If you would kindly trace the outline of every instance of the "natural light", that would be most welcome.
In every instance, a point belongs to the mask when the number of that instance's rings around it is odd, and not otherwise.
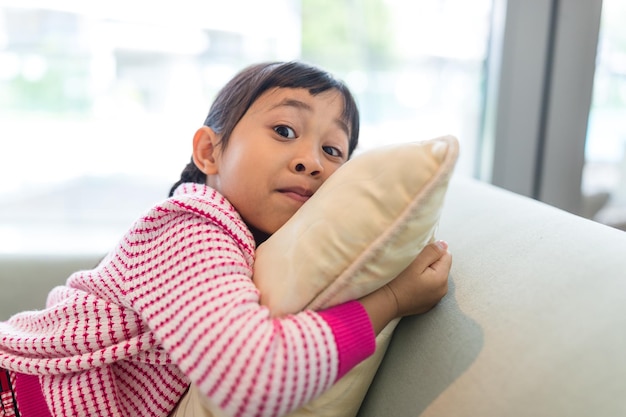
[[[198,3],[187,0],[171,3],[109,1],[95,4],[76,1],[19,1],[5,1],[0,7],[0,176],[0,253],[105,253],[134,219],[156,201],[164,198],[189,158],[192,134],[203,122],[213,97],[221,86],[240,69],[253,62],[272,60],[309,59],[328,50],[328,43],[319,46],[319,54],[301,45],[308,44],[302,33],[313,33],[318,21],[307,21],[306,13],[318,3],[291,0],[212,2]],[[377,6],[386,8],[385,44],[379,47],[389,56],[389,63],[311,59],[347,81],[356,95],[362,114],[361,150],[395,142],[425,139],[448,133],[459,135],[463,148],[457,171],[471,176],[482,116],[484,66],[490,27],[490,0],[474,2],[433,0],[408,3],[397,0],[380,0]],[[356,44],[349,32],[343,42]]]

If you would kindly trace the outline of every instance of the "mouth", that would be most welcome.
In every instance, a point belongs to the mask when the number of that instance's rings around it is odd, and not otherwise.
[[[313,195],[313,191],[300,187],[290,187],[288,188],[279,189],[278,192],[296,201],[301,202],[305,202]]]

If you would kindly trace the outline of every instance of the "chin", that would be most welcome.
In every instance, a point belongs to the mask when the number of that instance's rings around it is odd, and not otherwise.
[[[246,223],[256,236],[256,234],[264,234],[268,236],[268,237],[277,231],[281,227],[294,215],[297,210],[295,210],[291,213],[286,213],[283,211],[279,214],[271,216],[271,222],[259,222],[255,224],[244,219]]]

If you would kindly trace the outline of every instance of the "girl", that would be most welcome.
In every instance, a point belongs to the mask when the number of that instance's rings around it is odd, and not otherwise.
[[[426,312],[445,295],[451,259],[443,242],[427,246],[408,269],[383,288],[363,298],[319,312],[307,311],[292,316],[275,318],[259,302],[259,293],[251,279],[255,247],[284,224],[349,157],[357,145],[359,123],[357,108],[348,88],[325,72],[298,62],[254,65],[241,72],[220,91],[203,126],[194,134],[192,159],[167,199],[136,222],[115,248],[95,269],[72,274],[65,285],[50,291],[46,310],[20,313],[0,325],[0,377],[4,415],[39,416],[168,416],[191,383],[227,414],[237,416],[273,416],[285,414],[318,396],[351,368],[374,352],[375,334],[396,317]]]

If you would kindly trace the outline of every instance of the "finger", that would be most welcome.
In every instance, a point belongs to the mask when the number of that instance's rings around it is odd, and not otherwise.
[[[446,252],[437,260],[430,265],[429,264],[429,268],[434,270],[435,271],[445,271],[449,272],[451,268],[452,262],[452,256],[450,253]]]
[[[447,252],[448,244],[444,241],[440,240],[426,245],[418,255],[414,261],[418,270],[421,272],[425,271],[425,270],[444,256]]]

